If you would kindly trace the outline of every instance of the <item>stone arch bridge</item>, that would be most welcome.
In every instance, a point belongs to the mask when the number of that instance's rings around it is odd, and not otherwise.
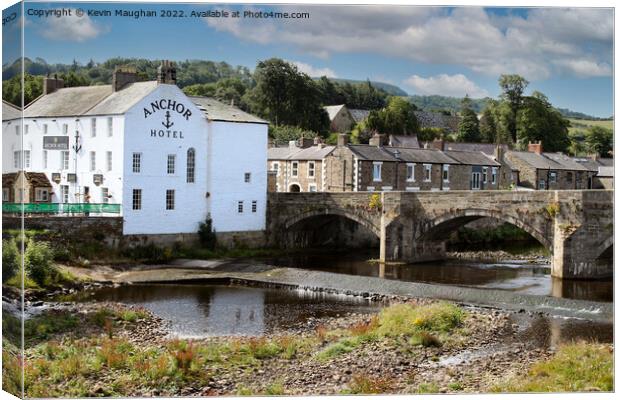
[[[299,225],[316,218],[328,216],[339,216],[363,226],[380,239],[380,261],[397,261],[418,262],[443,259],[445,255],[445,241],[450,233],[471,221],[485,217],[490,217],[510,223],[524,230],[537,240],[553,254],[552,276],[563,278],[601,278],[611,276],[613,260],[613,190],[571,190],[567,191],[457,191],[435,192],[390,192],[372,193],[362,192],[340,193],[271,193],[268,200],[267,231],[271,244],[299,245],[291,234]],[[321,235],[320,226],[315,234]]]

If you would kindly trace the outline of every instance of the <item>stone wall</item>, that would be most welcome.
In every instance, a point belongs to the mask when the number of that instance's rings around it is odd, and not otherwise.
[[[65,238],[72,240],[87,240],[92,239],[99,240],[104,239],[109,245],[116,245],[120,244],[123,238],[122,234],[123,222],[123,217],[96,217],[92,216],[86,217],[81,216],[77,217],[69,216],[43,216],[39,217],[25,217],[24,224],[25,229],[43,229],[58,232]],[[21,217],[2,216],[3,229],[21,229]]]
[[[352,151],[348,147],[340,146],[335,148],[333,152],[325,158],[326,167],[325,182],[325,191],[332,192],[337,192],[354,191],[355,187],[355,157]]]

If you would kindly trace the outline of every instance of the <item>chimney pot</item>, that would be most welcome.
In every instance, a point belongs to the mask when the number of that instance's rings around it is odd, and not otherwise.
[[[168,60],[162,60],[161,64],[157,70],[157,80],[158,84],[171,84],[176,85],[176,68],[175,63]]]
[[[532,152],[540,155],[541,154],[543,153],[543,148],[541,140],[536,142],[529,142],[528,145],[528,152]]]
[[[57,77],[57,73],[56,75],[55,73],[54,78],[45,77],[43,81],[43,93],[44,95],[52,93],[58,89],[62,88],[64,87],[64,83],[63,79],[58,79]]]

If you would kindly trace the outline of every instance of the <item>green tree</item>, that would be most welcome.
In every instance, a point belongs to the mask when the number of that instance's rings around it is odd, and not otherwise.
[[[14,240],[2,240],[2,282],[5,282],[16,274],[19,269],[21,263],[20,256],[17,246]]]
[[[53,252],[47,243],[40,242],[30,239],[27,244],[24,256],[24,262],[25,268],[30,277],[39,285],[45,285],[51,276],[57,271],[53,263]]]
[[[467,95],[462,101],[461,112],[461,118],[458,129],[457,140],[461,142],[474,142],[476,143],[480,141],[480,137],[479,122],[476,114],[471,107],[471,101]]]
[[[296,140],[302,137],[309,138],[313,138],[319,135],[316,132],[305,130],[299,127],[294,126],[282,125],[279,126],[271,125],[269,127],[269,137],[273,138],[277,144],[285,144],[292,140]]]
[[[19,75],[17,75],[12,78],[3,82],[3,92],[2,96],[4,100],[19,107],[22,101],[21,86],[21,80]],[[27,105],[42,94],[42,88],[43,76],[34,76],[27,73],[24,76],[24,104]]]
[[[391,97],[386,107],[380,110],[374,110],[370,112],[365,124],[366,128],[371,132],[377,132],[383,134],[406,135],[411,135],[416,134],[419,130],[419,124],[414,112],[418,109],[411,103],[402,97]]]
[[[611,155],[613,150],[613,131],[600,126],[591,126],[588,130],[585,135],[585,142],[587,150],[591,152],[596,153],[604,157]]]
[[[522,105],[517,115],[517,128],[518,144],[520,148],[525,148],[530,141],[542,141],[544,149],[551,152],[566,151],[570,143],[568,132],[569,121],[563,118],[561,114],[555,109],[551,105],[545,95],[539,92],[534,92],[532,96],[524,97]]]
[[[517,142],[517,114],[523,102],[523,93],[529,82],[524,78],[518,75],[514,74],[512,75],[501,75],[499,79],[499,84],[502,90],[501,98],[508,102],[511,112],[507,122],[508,126],[507,126],[513,142]]]

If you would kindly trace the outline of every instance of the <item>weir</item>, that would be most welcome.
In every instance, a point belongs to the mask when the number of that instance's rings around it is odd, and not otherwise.
[[[308,220],[321,216],[339,216],[354,221],[377,235],[380,245],[379,261],[421,262],[445,259],[445,242],[453,231],[476,219],[487,217],[510,223],[522,229],[541,243],[552,255],[552,276],[563,279],[594,279],[611,277],[613,269],[613,190],[567,190],[563,191],[480,191],[406,192],[296,193],[270,193],[268,198],[267,231],[269,241],[275,245],[291,243],[291,233]]]

